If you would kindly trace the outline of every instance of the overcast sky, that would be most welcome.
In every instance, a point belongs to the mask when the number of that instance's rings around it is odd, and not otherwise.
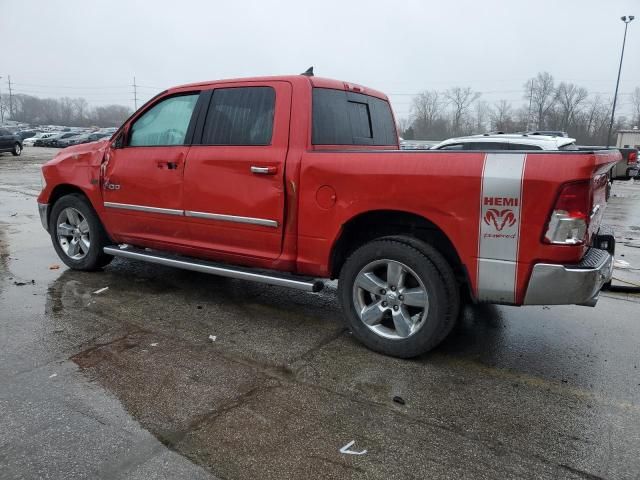
[[[408,116],[411,94],[426,89],[445,89],[452,86],[472,86],[490,103],[504,98],[522,104],[522,84],[539,71],[549,71],[556,79],[575,82],[605,96],[613,94],[624,28],[620,15],[640,15],[640,0],[514,0],[366,1],[346,0],[294,1],[96,0],[0,0],[0,93],[7,94],[7,75],[15,84],[15,91],[40,96],[84,96],[92,105],[110,103],[133,105],[133,75],[141,86],[138,93],[143,101],[167,86],[203,80],[256,75],[297,74],[313,64],[317,75],[346,80],[376,88],[389,94],[398,117]],[[640,17],[630,24],[620,89],[623,95],[640,85]],[[622,112],[629,110],[629,94],[618,97]]]

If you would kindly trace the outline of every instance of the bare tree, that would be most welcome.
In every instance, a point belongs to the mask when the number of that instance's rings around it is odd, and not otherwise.
[[[491,110],[491,119],[492,129],[504,132],[509,132],[513,131],[514,123],[512,116],[512,106],[508,101],[503,99],[496,103]]]
[[[416,134],[426,138],[432,129],[436,121],[442,114],[443,102],[441,96],[437,91],[432,90],[430,91],[425,91],[415,96],[412,101],[411,113],[413,121],[413,128]]]
[[[131,114],[127,107],[116,105],[110,105],[91,109],[84,98],[64,98],[58,99],[48,98],[44,99],[22,94],[16,94],[13,99],[13,111],[12,120],[39,125],[54,124],[72,126],[118,126]]]
[[[396,124],[398,134],[402,137],[406,136],[405,135],[405,132],[409,131],[412,125],[411,119],[404,117],[397,119],[397,126]]]
[[[469,87],[464,88],[460,87],[453,87],[445,92],[445,96],[452,108],[452,132],[454,136],[462,134],[463,119],[464,120],[472,103],[480,97],[480,93],[474,91]]]
[[[547,72],[537,73],[535,78],[529,80],[525,85],[526,92],[524,98],[530,101],[533,112],[535,112],[535,122],[537,130],[545,128],[545,120],[549,112],[554,106],[556,102],[556,90],[553,76]]]
[[[577,86],[571,83],[560,82],[556,93],[557,103],[559,107],[560,118],[560,122],[559,126],[561,130],[568,130],[570,126],[574,124],[576,114],[577,114],[582,107],[588,96],[588,92],[585,88]]]
[[[0,123],[4,123],[5,115],[5,114],[9,112],[8,98],[4,96],[0,98]]]

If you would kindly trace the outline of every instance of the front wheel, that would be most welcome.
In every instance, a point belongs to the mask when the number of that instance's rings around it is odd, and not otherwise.
[[[357,249],[346,261],[341,271],[339,282],[339,294],[347,324],[356,338],[371,349],[387,355],[403,358],[415,357],[430,350],[439,344],[449,332],[457,314],[457,308],[452,308],[452,303],[460,302],[457,295],[453,295],[450,286],[453,276],[450,267],[443,268],[444,259],[434,250],[425,250],[391,237],[370,242]]]
[[[13,145],[12,153],[15,156],[20,156],[22,152],[22,146],[17,142]]]
[[[62,261],[72,269],[90,271],[98,269],[108,264],[113,257],[105,254],[103,250],[110,242],[99,218],[85,197],[79,194],[70,194],[62,197],[53,205],[49,221],[49,229],[55,250]]]

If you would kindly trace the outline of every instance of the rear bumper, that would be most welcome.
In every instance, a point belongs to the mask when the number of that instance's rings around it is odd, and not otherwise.
[[[38,203],[38,209],[41,221],[43,228],[47,231],[49,230],[48,223],[48,212],[49,204]]]
[[[591,248],[580,263],[576,265],[562,265],[541,263],[534,265],[525,297],[524,305],[550,305],[573,304],[595,306],[600,291],[604,284],[610,281],[613,273],[613,255],[607,251],[595,248]]]

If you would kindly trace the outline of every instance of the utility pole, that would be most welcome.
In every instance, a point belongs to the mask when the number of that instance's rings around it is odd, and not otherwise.
[[[620,60],[618,73],[612,108],[611,118],[607,136],[607,140],[606,147],[609,148],[611,141],[611,133],[613,125],[617,99],[618,90],[620,78],[625,46],[628,24],[636,17],[632,16],[624,16],[620,19],[625,23],[625,27],[623,41]]]
[[[9,100],[9,111],[11,119],[13,119],[13,106],[12,93],[11,78],[9,74],[8,76],[8,80]]]
[[[533,89],[534,79],[530,79],[530,88],[529,105],[528,109],[527,126],[526,130],[528,131],[530,130],[531,114],[532,101]]]
[[[133,80],[133,86],[132,84],[134,91],[133,89],[134,97],[134,110],[138,111],[137,110],[137,90],[136,79],[134,75]]]

